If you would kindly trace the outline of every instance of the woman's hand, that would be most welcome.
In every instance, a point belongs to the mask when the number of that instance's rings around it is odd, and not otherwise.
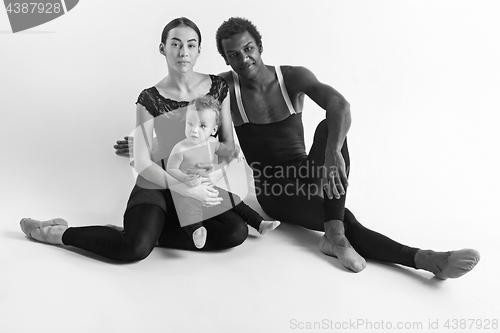
[[[128,156],[132,155],[133,153],[133,137],[126,136],[125,135],[124,140],[118,140],[114,146],[113,147],[115,148],[115,152],[117,155]]]
[[[218,190],[214,189],[212,185],[208,185],[207,183],[203,183],[198,186],[194,187],[187,188],[185,195],[200,201],[206,207],[212,207],[220,204],[224,200],[218,196]]]
[[[132,136],[126,136],[125,135],[124,140],[117,140],[115,145],[113,147],[115,148],[115,152],[117,155],[124,156],[133,156],[134,137]],[[154,137],[153,140],[152,149],[153,151],[157,149],[158,143],[157,137]]]

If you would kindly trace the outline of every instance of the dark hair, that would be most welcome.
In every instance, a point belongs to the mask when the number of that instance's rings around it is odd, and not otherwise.
[[[214,111],[216,115],[215,120],[217,125],[220,125],[220,117],[221,105],[219,101],[213,97],[209,95],[206,95],[199,97],[188,104],[190,105],[194,105],[196,111],[200,112],[209,109]]]
[[[231,17],[226,21],[221,24],[216,33],[216,42],[218,51],[225,60],[226,58],[222,45],[222,39],[228,39],[236,35],[241,33],[248,32],[254,38],[256,42],[258,47],[262,47],[262,36],[258,31],[255,25],[249,20],[244,18],[238,17]]]
[[[201,33],[198,27],[194,22],[189,19],[185,17],[182,17],[174,19],[167,24],[164,28],[161,35],[161,43],[165,43],[169,31],[175,28],[185,26],[192,28],[197,34],[199,38],[199,41],[198,46],[201,46],[201,39],[202,41]]]

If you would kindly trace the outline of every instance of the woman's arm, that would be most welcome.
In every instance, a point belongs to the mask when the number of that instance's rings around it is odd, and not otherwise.
[[[152,161],[152,145],[154,122],[154,117],[146,110],[144,106],[137,104],[136,115],[136,127],[134,133],[133,149],[134,151],[134,168],[138,174],[162,189],[168,188],[169,183],[174,185],[173,178],[164,170],[158,165]],[[169,181],[169,177],[173,179]]]
[[[215,154],[220,157],[227,157],[231,160],[239,157],[240,149],[235,143],[235,149],[231,149],[230,147],[225,144],[219,141],[215,151]]]

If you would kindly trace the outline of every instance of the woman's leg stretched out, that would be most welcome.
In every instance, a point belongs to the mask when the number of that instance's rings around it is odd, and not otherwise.
[[[65,220],[59,219],[43,222],[30,219],[21,219],[21,227],[27,235],[40,241],[61,245],[77,247],[113,260],[127,262],[139,261],[147,257],[156,245],[182,249],[197,250],[190,236],[180,227],[176,213],[167,214],[164,210],[155,205],[142,204],[131,207],[124,215],[124,229],[102,226],[67,227]],[[244,221],[234,212],[228,211],[216,217],[202,222],[209,233],[204,250],[216,250],[234,247],[243,243],[248,234],[248,229]]]
[[[167,219],[167,215],[164,210],[154,205],[142,204],[130,208],[124,215],[123,229],[104,226],[67,227],[67,223],[63,220],[59,219],[54,220],[58,225],[51,226],[44,222],[28,219],[21,220],[21,227],[26,234],[38,240],[54,244],[77,247],[113,260],[127,262],[138,261],[147,257],[154,247]],[[39,237],[40,234],[46,237]],[[60,221],[64,221],[61,225]]]
[[[62,241],[65,245],[74,246],[103,256],[107,258],[119,261],[138,261],[147,257],[153,249],[167,219],[167,214],[160,207],[153,205],[143,204],[132,207],[124,214],[123,231],[103,226],[92,226],[69,228],[63,235]]]

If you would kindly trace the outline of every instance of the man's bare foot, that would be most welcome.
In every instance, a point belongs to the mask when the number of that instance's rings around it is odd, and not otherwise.
[[[339,220],[334,220],[325,222],[325,234],[321,239],[319,245],[320,249],[324,254],[338,258],[342,265],[353,272],[361,272],[366,266],[366,262],[364,258],[357,253],[345,236],[343,222]]]
[[[271,231],[277,228],[280,224],[280,222],[278,221],[262,221],[259,227],[259,233],[263,235],[268,231]]]
[[[437,252],[430,250],[419,250],[416,254],[414,259],[416,268],[425,270],[431,272],[440,279],[457,278],[471,271],[480,260],[480,256],[479,252],[473,249],[461,249],[463,250],[444,252]]]

